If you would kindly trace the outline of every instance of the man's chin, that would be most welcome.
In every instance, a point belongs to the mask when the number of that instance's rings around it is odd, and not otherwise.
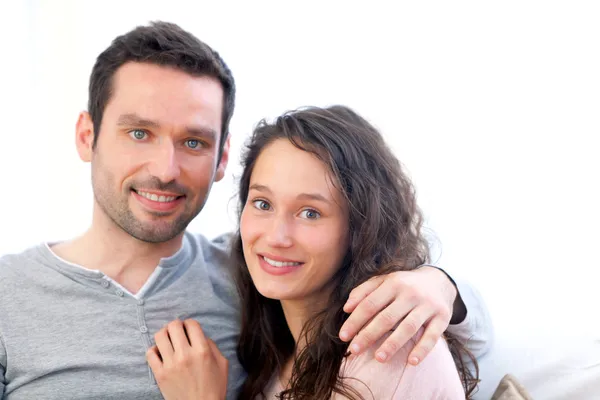
[[[168,219],[170,220],[152,221],[139,221],[136,227],[126,227],[130,229],[123,229],[131,236],[141,241],[148,243],[162,243],[170,241],[180,235],[185,231],[187,224],[184,224],[177,220]]]
[[[128,232],[131,236],[143,242],[156,244],[160,243],[164,243],[169,241],[175,238],[183,233],[183,231],[157,232],[138,231],[136,232]]]

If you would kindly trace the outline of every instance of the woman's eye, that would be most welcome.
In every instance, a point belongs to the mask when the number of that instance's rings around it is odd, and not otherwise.
[[[271,209],[271,207],[269,203],[263,200],[254,200],[253,203],[254,207],[260,210],[267,211]]]
[[[186,140],[186,146],[190,148],[191,149],[196,149],[200,147],[201,147],[201,143],[199,140],[193,139],[188,139],[190,140]]]
[[[137,129],[130,131],[129,133],[132,138],[136,140],[142,140],[146,138],[147,134],[145,131]]]
[[[306,209],[301,212],[301,216],[304,218],[309,219],[317,219],[321,216],[319,212],[315,210],[311,209]]]

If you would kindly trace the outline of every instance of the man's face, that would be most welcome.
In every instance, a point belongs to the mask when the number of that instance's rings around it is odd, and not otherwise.
[[[123,230],[139,240],[156,243],[168,241],[180,234],[203,207],[213,182],[223,177],[228,158],[229,147],[227,142],[221,161],[217,165],[223,103],[223,89],[216,79],[208,77],[196,77],[169,67],[130,62],[119,68],[113,77],[113,92],[105,108],[96,147],[88,152],[92,166],[92,181],[95,200],[100,209]]]

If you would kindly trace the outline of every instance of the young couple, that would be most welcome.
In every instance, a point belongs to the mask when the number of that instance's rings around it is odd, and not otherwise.
[[[79,116],[75,139],[81,159],[91,163],[95,210],[90,230],[70,241],[43,244],[0,259],[0,392],[3,398],[75,398],[258,399],[399,398],[456,399],[468,397],[476,384],[476,358],[490,345],[492,327],[482,301],[468,285],[456,285],[443,271],[428,265],[428,246],[421,234],[421,218],[412,184],[376,129],[348,107],[308,108],[286,113],[271,123],[262,121],[254,131],[243,157],[244,170],[239,184],[240,222],[238,232],[211,240],[184,230],[203,207],[213,182],[222,179],[229,156],[229,122],[234,109],[235,85],[230,71],[216,52],[177,25],[159,22],[121,35],[99,56],[91,74],[89,108]]]

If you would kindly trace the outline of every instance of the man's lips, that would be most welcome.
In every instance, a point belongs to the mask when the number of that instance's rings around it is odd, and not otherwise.
[[[159,202],[167,202],[175,200],[180,197],[184,197],[185,196],[177,193],[148,190],[139,189],[132,189],[135,193],[152,201]]]
[[[133,196],[146,208],[152,211],[165,212],[173,211],[175,209],[184,201],[186,196],[173,193],[152,191],[136,190],[131,189]]]

